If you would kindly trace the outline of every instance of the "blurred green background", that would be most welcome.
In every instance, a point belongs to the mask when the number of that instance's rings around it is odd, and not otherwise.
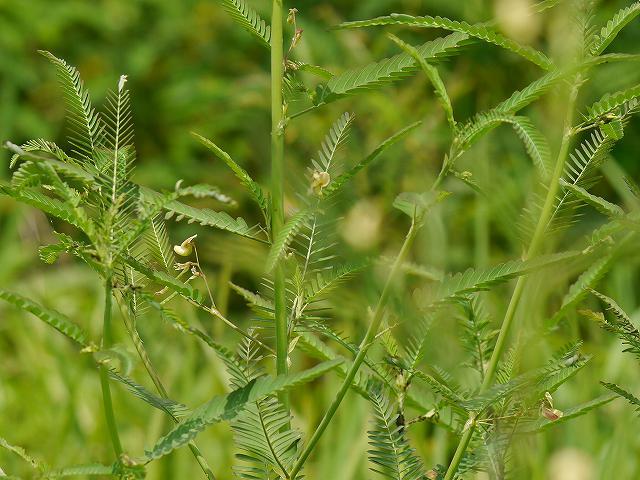
[[[258,179],[266,183],[269,171],[269,53],[229,19],[216,0],[98,0],[0,0],[0,139],[20,143],[39,136],[64,144],[64,107],[53,69],[36,51],[44,48],[78,67],[98,107],[123,72],[130,78],[138,155],[135,181],[156,188],[172,188],[176,181],[212,183],[239,201],[234,213],[254,222],[261,220],[229,171],[194,141],[191,130],[213,139]],[[416,75],[379,92],[340,101],[292,121],[287,130],[289,198],[330,125],[344,110],[356,113],[355,130],[342,156],[352,163],[394,131],[420,118],[425,125],[354,182],[338,230],[345,258],[394,253],[408,225],[390,206],[398,192],[425,189],[437,174],[449,139],[444,116],[422,75]],[[98,378],[92,362],[76,352],[64,338],[3,304],[0,308],[0,435],[54,467],[108,460],[111,454],[104,430]],[[497,263],[521,254],[513,222],[534,182],[534,171],[516,136],[500,128],[464,157],[461,166],[492,192],[490,200],[479,202],[474,193],[456,180],[444,186],[456,194],[422,235],[413,260],[449,271]],[[337,72],[397,53],[397,48],[377,29],[346,32],[328,31],[328,27],[343,20],[368,18],[392,12],[439,15],[475,23],[497,17],[499,26],[522,41],[554,53],[563,50],[563,10],[551,10],[522,25],[509,20],[521,0],[428,0],[312,1],[284,3],[299,10],[298,21],[305,34],[293,57]],[[523,478],[554,479],[638,478],[640,474],[640,423],[630,407],[618,400],[604,408],[525,442],[520,457]],[[52,225],[42,214],[0,196],[0,285],[26,294],[67,313],[98,337],[101,317],[101,288],[94,275],[68,258],[51,267],[39,261],[36,248],[52,240]],[[490,45],[476,44],[438,66],[460,121],[497,103],[541,74],[534,65]],[[210,352],[153,319],[140,327],[149,349],[173,397],[194,406],[225,389],[225,369]],[[571,406],[604,393],[598,380],[624,383],[636,394],[640,388],[638,367],[611,336],[575,316],[540,349],[541,356],[568,340],[585,339],[585,352],[596,355],[592,363],[558,393],[557,403]],[[172,223],[169,234],[175,243],[196,232],[216,295],[234,319],[243,325],[250,315],[240,299],[224,287],[228,278],[248,288],[258,288],[265,253],[248,242],[198,227]],[[307,478],[370,479],[366,458],[367,405],[354,395],[349,396],[314,457]],[[124,444],[136,455],[169,427],[163,416],[114,387]],[[603,172],[606,180],[597,192],[617,202],[631,202],[618,187],[623,173],[640,179],[640,120],[634,119]],[[335,300],[340,312],[334,327],[361,336],[365,308],[350,307],[354,297],[374,301],[378,279],[374,270],[359,281],[348,284]],[[639,318],[638,258],[618,264],[604,279],[602,290]],[[604,93],[640,83],[638,64],[618,64],[597,69],[579,102],[586,105]],[[328,378],[312,393],[298,392],[293,407],[300,426],[306,433],[316,422],[338,386],[337,378]],[[220,426],[205,431],[199,444],[220,478],[228,478],[233,457],[229,428]],[[412,437],[427,466],[446,462],[455,443],[444,430],[420,426]],[[443,318],[427,360],[460,374],[454,319]],[[200,473],[186,450],[151,465],[148,478],[200,478]],[[558,96],[552,93],[527,111],[555,147],[559,141]],[[629,26],[609,50],[639,53],[640,23]],[[29,467],[10,452],[0,449],[0,469],[28,477]],[[442,31],[389,29],[411,43],[422,43]],[[629,1],[602,1],[593,22],[598,26]],[[602,218],[586,209],[582,228],[558,241],[565,247]],[[203,317],[199,320],[231,347],[238,338]],[[0,151],[0,179],[9,178],[8,152]],[[271,2],[255,0],[250,3],[267,18]],[[505,298],[494,301],[496,318],[502,318]],[[521,325],[535,329],[536,319],[521,318]],[[196,313],[186,306],[180,313],[195,321]]]

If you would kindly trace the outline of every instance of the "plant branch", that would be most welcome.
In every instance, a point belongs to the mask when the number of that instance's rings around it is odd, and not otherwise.
[[[362,341],[357,354],[349,370],[345,376],[342,384],[334,399],[290,473],[290,478],[294,480],[329,424],[351,386],[357,372],[365,360],[368,351],[375,339],[384,317],[385,307],[392,290],[393,285],[401,272],[403,263],[417,232],[417,223],[413,221],[399,253],[394,262],[375,309],[372,320]]]
[[[116,423],[113,407],[108,376],[108,370],[106,366],[100,366],[99,370],[106,423],[116,457],[118,462],[123,452]],[[110,348],[112,341],[112,329],[111,325],[112,317],[112,280],[111,275],[107,275],[105,282],[105,295],[103,327],[102,349]]]
[[[552,213],[561,178],[569,152],[572,136],[572,128],[575,104],[580,84],[580,78],[576,77],[571,87],[564,124],[562,141],[552,176],[550,180],[545,200],[532,238],[523,260],[530,259],[538,254],[542,245]],[[498,366],[505,349],[508,336],[520,301],[524,292],[527,276],[523,275],[518,278],[497,338],[495,346],[480,389],[481,393],[490,388],[493,383]],[[475,420],[470,418],[471,422],[461,438],[453,458],[443,480],[453,480],[455,474],[475,430]]]
[[[277,238],[278,234],[284,225],[284,195],[283,191],[284,177],[284,115],[282,94],[283,80],[283,0],[273,0],[272,6],[271,29],[271,180],[271,238]],[[276,374],[286,374],[288,370],[287,360],[288,350],[288,336],[286,302],[285,294],[286,290],[284,271],[282,265],[277,265],[275,271],[274,291],[275,299]],[[287,404],[286,397],[282,397],[283,403]]]

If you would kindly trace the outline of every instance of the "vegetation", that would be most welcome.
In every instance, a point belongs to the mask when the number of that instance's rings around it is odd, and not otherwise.
[[[0,351],[9,359],[0,404],[0,475],[10,478],[391,478],[396,480],[476,478],[565,478],[567,469],[587,468],[593,478],[631,478],[639,473],[637,450],[640,445],[630,418],[639,401],[637,368],[627,359],[618,360],[618,336],[626,350],[640,359],[640,335],[631,309],[636,306],[640,189],[634,159],[640,108],[639,59],[632,36],[640,1],[613,11],[587,0],[495,3],[495,22],[480,4],[477,23],[435,15],[378,12],[378,6],[348,9],[349,18],[368,18],[331,23],[331,32],[320,31],[322,10],[287,6],[282,0],[251,6],[247,0],[196,2],[194,9],[208,19],[226,16],[239,43],[224,40],[220,60],[243,58],[256,64],[248,69],[249,80],[218,87],[217,95],[230,94],[240,113],[223,112],[215,129],[207,121],[194,123],[188,149],[171,150],[186,136],[182,128],[161,139],[152,124],[136,128],[144,140],[134,140],[136,70],[120,76],[97,109],[79,71],[46,44],[40,54],[53,65],[66,107],[65,138],[5,141],[9,178],[0,184],[6,215]],[[336,44],[324,39],[344,35],[357,60],[367,48],[394,52],[337,68],[316,65]],[[196,102],[188,86],[216,74],[205,69],[166,87],[172,100]],[[37,222],[38,256],[45,266],[26,261],[33,234],[19,240],[24,218]],[[156,142],[163,157],[137,162],[147,142]],[[568,447],[580,448],[578,459],[567,465]],[[204,162],[186,164],[187,152],[198,152]],[[174,115],[173,104],[149,117]],[[252,69],[264,69],[257,84],[249,75]],[[10,108],[6,125],[21,125]]]

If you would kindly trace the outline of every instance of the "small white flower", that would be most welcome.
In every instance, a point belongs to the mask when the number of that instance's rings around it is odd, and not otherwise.
[[[186,239],[179,245],[174,245],[173,249],[176,254],[184,257],[188,256],[192,253],[193,249],[193,242],[197,236],[197,234]]]

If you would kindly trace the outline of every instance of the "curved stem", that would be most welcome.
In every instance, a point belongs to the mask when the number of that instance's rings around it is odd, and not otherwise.
[[[271,117],[272,121],[271,140],[271,238],[276,238],[284,223],[284,196],[283,192],[284,174],[284,116],[282,96],[283,70],[283,0],[273,0],[272,6],[271,29]],[[288,350],[288,336],[284,270],[279,264],[275,270],[274,288],[275,292],[275,325],[276,347],[276,366],[277,374],[286,374],[288,370],[287,360]],[[281,397],[286,405],[286,397]]]
[[[552,214],[561,176],[564,170],[571,143],[572,133],[571,127],[573,121],[575,104],[580,84],[580,79],[576,78],[571,88],[565,117],[563,137],[553,173],[549,183],[547,194],[532,238],[523,260],[527,260],[535,256],[539,253]],[[506,342],[520,301],[524,292],[527,275],[519,277],[513,292],[486,372],[479,392],[485,392],[493,383],[497,368],[506,346]],[[443,480],[452,480],[457,470],[475,429],[475,425],[473,421],[461,438],[453,458]]]
[[[99,370],[105,416],[107,426],[116,458],[119,459],[123,452],[122,446],[120,440],[114,413],[107,370],[107,366],[100,366]],[[102,348],[105,349],[110,347],[112,343],[112,330],[111,326],[112,314],[112,279],[109,274],[105,280],[105,298],[103,324],[103,329]]]
[[[334,399],[290,473],[289,479],[294,480],[334,416],[346,394],[350,389],[355,376],[366,357],[368,351],[375,339],[383,319],[386,305],[394,283],[400,273],[402,265],[417,233],[417,226],[413,221],[400,251],[396,258],[378,301],[372,320],[362,341],[357,354],[350,368],[344,378],[341,386]]]

